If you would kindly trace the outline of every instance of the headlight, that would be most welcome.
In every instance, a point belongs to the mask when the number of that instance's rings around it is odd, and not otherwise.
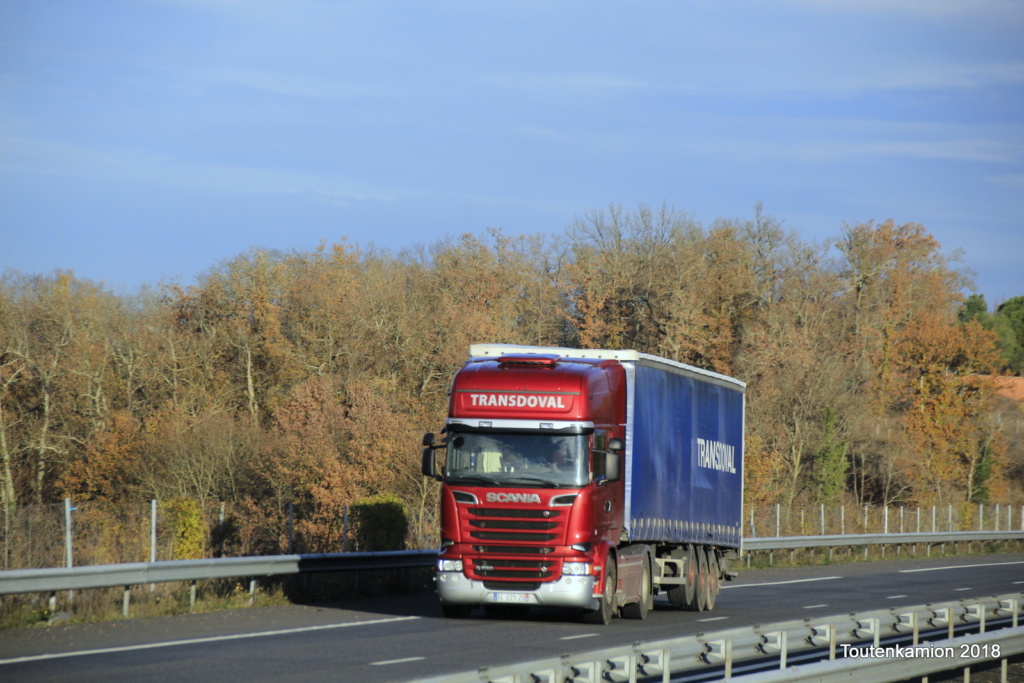
[[[572,575],[583,576],[591,574],[591,567],[589,563],[583,562],[567,562],[563,564],[563,575]]]
[[[459,572],[463,571],[463,563],[461,559],[452,560],[448,559],[438,559],[438,570],[445,572]]]

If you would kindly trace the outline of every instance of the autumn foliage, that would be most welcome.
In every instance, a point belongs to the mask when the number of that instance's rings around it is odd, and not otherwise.
[[[227,553],[330,552],[342,549],[346,514],[360,500],[394,500],[408,518],[407,546],[428,547],[436,543],[436,483],[419,475],[419,444],[422,433],[442,424],[449,383],[473,342],[631,348],[737,376],[748,383],[747,504],[807,502],[914,503],[1021,502],[1024,465],[1016,461],[991,383],[978,378],[1002,369],[997,334],[959,314],[968,282],[922,226],[890,222],[845,226],[830,243],[807,243],[759,210],[748,220],[719,220],[707,228],[671,208],[628,210],[614,206],[582,215],[560,237],[509,237],[496,229],[394,254],[342,242],[303,253],[252,251],[215,267],[189,287],[172,283],[126,297],[62,271],[47,276],[8,272],[0,281],[0,486],[5,548],[18,541],[12,521],[22,505],[55,503],[68,495],[99,515],[158,499],[174,506],[180,556]],[[197,510],[206,516],[206,527],[196,527]],[[214,521],[223,502],[228,519]]]

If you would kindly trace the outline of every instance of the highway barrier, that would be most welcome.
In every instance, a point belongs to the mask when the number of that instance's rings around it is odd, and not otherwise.
[[[55,592],[124,586],[124,612],[127,617],[131,585],[182,581],[193,583],[192,598],[195,602],[195,581],[230,578],[249,578],[251,593],[257,578],[323,572],[373,571],[395,569],[430,568],[436,561],[437,550],[408,550],[400,551],[214,558],[210,559],[148,562],[70,567],[0,571],[0,595],[31,593],[50,593],[52,602]],[[968,531],[962,532],[868,534],[748,538],[743,540],[744,551],[754,551],[849,546],[936,544],[994,541],[1024,541],[1024,531]]]

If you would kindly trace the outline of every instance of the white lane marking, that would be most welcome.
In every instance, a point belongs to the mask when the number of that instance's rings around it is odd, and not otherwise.
[[[891,599],[889,600],[895,599],[899,599],[909,597],[906,595],[893,595],[891,596],[887,596],[886,599]]]
[[[587,634],[583,634],[571,636],[561,637],[560,640],[571,640],[587,638],[594,637],[600,635],[596,633],[589,633]]]
[[[1013,561],[1015,562],[991,563],[968,565],[949,566],[900,570],[899,573],[912,573],[947,570],[986,567],[1019,565],[1024,564],[1024,561]]]
[[[262,632],[217,636],[125,646],[19,657],[0,660],[1,665],[100,654],[118,653],[176,646],[208,643],[292,634],[399,622],[420,619],[416,616],[399,617],[313,626]]]
[[[372,666],[384,666],[411,662],[424,660],[426,658],[421,656],[417,656],[415,657],[410,657],[406,658],[373,662],[368,665]]]
[[[954,589],[954,592],[960,592],[973,590],[973,588],[971,587],[966,587],[964,588],[960,588]]]
[[[728,617],[722,616],[718,617],[714,617],[701,619],[698,619],[699,622],[711,622],[728,619]]]
[[[771,586],[809,582],[841,579],[844,577],[836,576],[832,576],[828,577],[824,577],[805,579],[774,582],[733,585],[721,586],[722,590],[726,589],[752,587]]]
[[[815,609],[827,607],[829,606],[826,604],[820,604],[816,605],[804,606],[803,609]]]

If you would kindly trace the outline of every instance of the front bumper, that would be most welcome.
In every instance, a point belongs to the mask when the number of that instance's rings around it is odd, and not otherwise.
[[[468,578],[461,572],[440,572],[436,572],[436,586],[442,602],[451,604],[472,605],[500,604],[509,605],[513,604],[581,608],[589,610],[598,609],[600,598],[593,595],[595,580],[595,576],[564,576],[556,581],[543,583],[536,590],[528,591],[495,590],[486,588],[483,582]]]

